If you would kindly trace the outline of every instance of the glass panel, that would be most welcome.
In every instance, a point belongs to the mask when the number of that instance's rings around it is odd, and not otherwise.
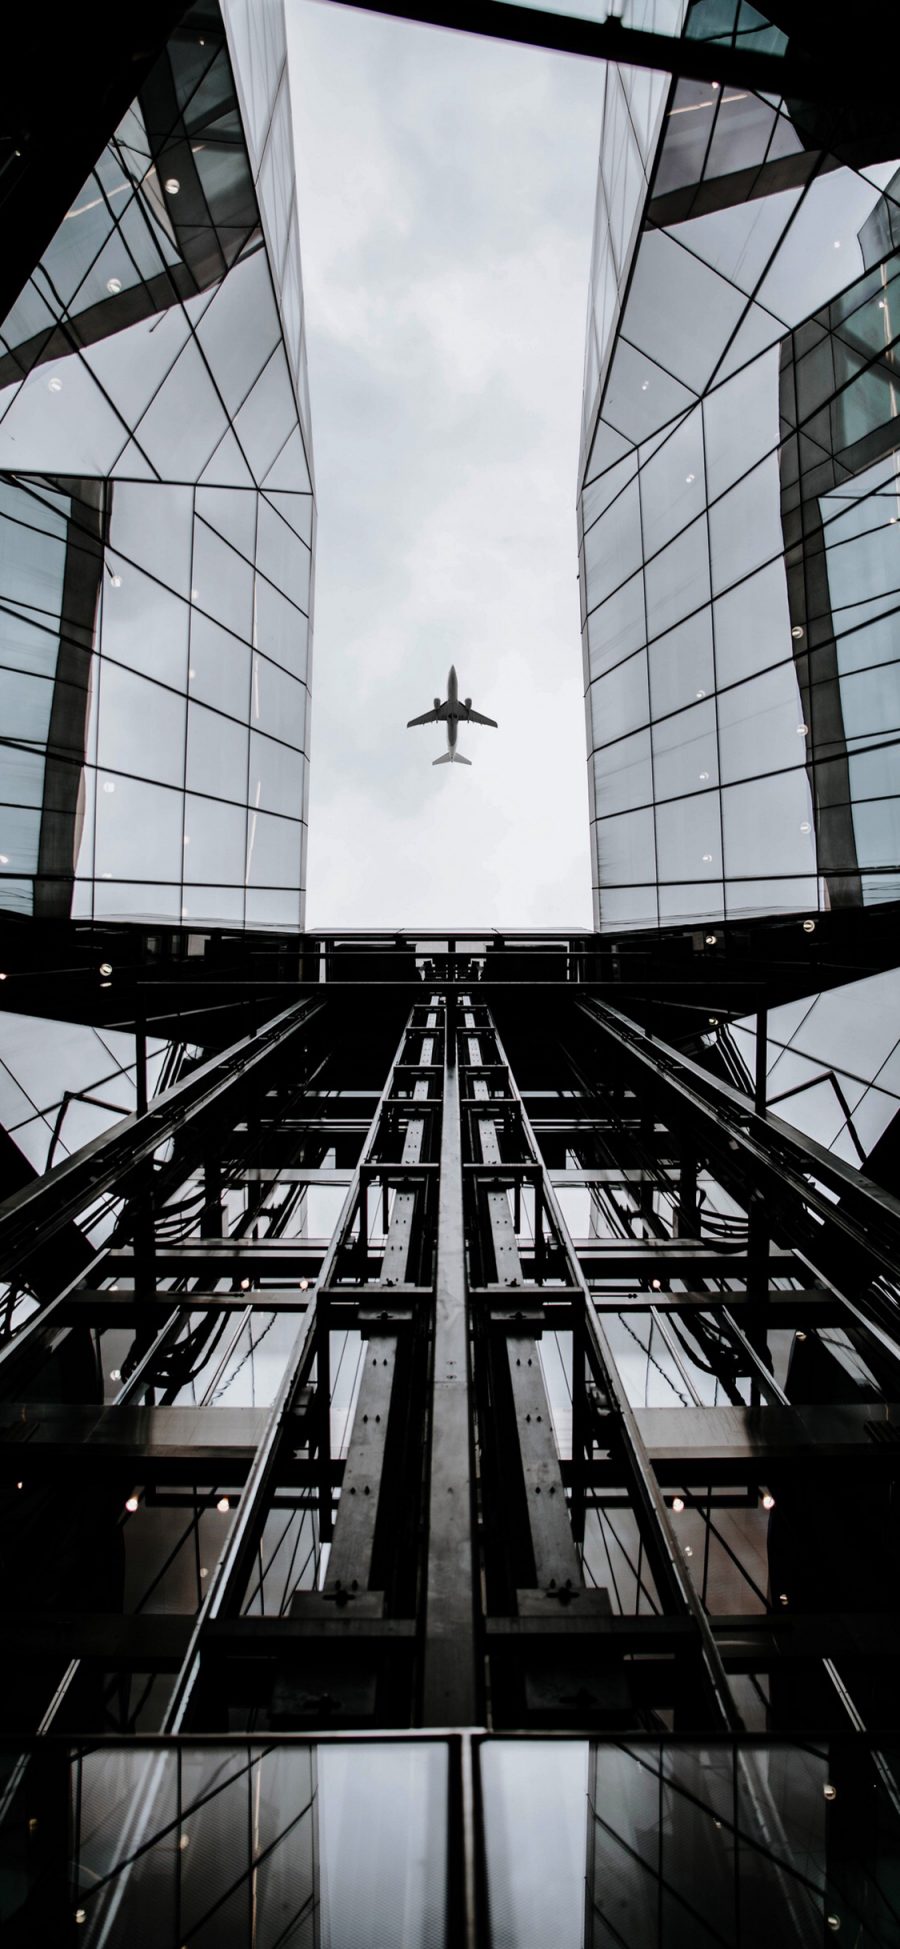
[[[110,535],[112,545],[121,555],[150,573],[170,589],[185,597],[189,594],[191,575],[192,496],[189,487],[123,482],[117,484],[111,496],[112,509]]]
[[[653,717],[659,717],[712,693],[715,681],[710,608],[707,606],[680,626],[666,633],[650,645],[648,653],[650,692]]]
[[[596,816],[601,817],[652,803],[653,796],[653,778],[650,747],[650,733],[646,730],[608,746],[593,755],[594,804]]]
[[[283,813],[297,819],[302,812],[303,776],[304,761],[300,753],[251,729],[248,804],[265,811]]]
[[[653,811],[649,808],[598,821],[596,827],[597,865],[601,885],[652,883],[656,877],[656,857],[654,847],[654,824]]]
[[[185,801],[184,826],[184,881],[213,884],[219,882],[243,887],[246,835],[246,813],[243,808],[216,800],[187,794]],[[196,908],[196,896],[191,896],[191,905]]]
[[[184,772],[185,704],[184,698],[104,658],[101,664],[98,764],[107,769],[134,773],[164,783],[182,786]]]
[[[293,602],[308,613],[311,558],[309,550],[297,537],[290,525],[261,497],[259,505],[259,528],[256,559],[259,570]]]
[[[256,643],[260,649],[297,676],[305,676],[308,632],[307,620],[300,611],[266,580],[258,577],[256,587]]]
[[[657,636],[709,601],[709,542],[705,515],[704,514],[648,563],[645,572],[648,637]]]
[[[709,524],[714,594],[719,593],[783,551],[784,541],[781,519],[780,481],[777,454],[772,454],[709,509]]]
[[[103,654],[183,691],[186,684],[189,605],[162,585],[109,549],[102,586],[101,609],[101,646]]]
[[[714,390],[704,401],[703,412],[706,437],[708,491],[710,500],[716,498],[745,474],[765,455],[776,450],[781,436],[779,376],[779,351],[776,346]]]
[[[594,746],[604,745],[638,728],[648,721],[649,707],[646,653],[639,653],[591,684],[590,695]]]
[[[483,1799],[486,1860],[493,1942],[511,1949],[582,1949],[589,1938],[585,1932],[585,1874],[588,1855],[588,1742],[562,1740],[550,1742],[519,1740],[510,1743],[487,1741],[478,1750]]]
[[[643,576],[639,572],[588,618],[589,665],[591,678],[598,676],[628,656],[645,641],[646,632]]]
[[[279,327],[265,251],[261,248],[230,269],[197,328],[197,336],[211,368],[212,374],[230,415],[236,414],[278,341]]]
[[[643,234],[627,303],[622,329],[629,342],[648,354],[676,380],[698,394],[710,378],[720,351],[734,330],[745,307],[746,298],[665,231],[652,230]]]
[[[198,609],[193,612],[191,622],[190,664],[188,674],[190,695],[217,708],[246,723],[250,696],[251,651],[249,646],[211,620]]]
[[[767,875],[781,876],[815,873],[816,849],[808,781],[803,769],[728,788],[722,792],[722,812],[728,878]]]
[[[587,531],[584,544],[588,611],[592,609],[609,595],[639,567],[641,559],[641,529],[640,506],[637,482],[633,480],[627,484],[594,526]]]
[[[252,808],[249,814],[246,881],[249,886],[295,887],[300,884],[301,843],[303,829],[299,821],[271,816]]]
[[[199,519],[195,522],[192,579],[192,599],[197,606],[220,621],[236,634],[250,640],[253,604],[253,572],[249,563]]]
[[[703,427],[700,411],[692,413],[665,439],[642,468],[640,475],[640,491],[645,554],[651,554],[666,543],[695,517],[704,504],[704,480]]]
[[[248,733],[245,727],[197,703],[190,702],[188,711],[187,789],[246,804],[247,758]]]
[[[668,802],[660,811],[656,824],[660,881],[698,881],[722,878],[722,862],[719,801],[714,791]]]
[[[284,742],[302,750],[304,741],[306,706],[305,686],[255,651],[253,655],[253,681],[251,719],[254,726],[278,736]]]
[[[730,684],[785,657],[791,642],[791,627],[784,562],[779,559],[717,600],[713,606],[716,668],[720,686]]]
[[[720,749],[723,781],[789,769],[805,762],[806,740],[801,730],[803,720],[796,673],[793,663],[783,663],[760,675],[719,694]]]
[[[717,783],[718,769],[715,706],[713,699],[655,723],[653,734],[653,764],[655,796],[660,800],[695,792],[700,787]]]
[[[182,846],[182,800],[180,792],[128,778],[101,773],[97,801],[96,824],[96,872],[100,879],[144,879],[180,881]]]

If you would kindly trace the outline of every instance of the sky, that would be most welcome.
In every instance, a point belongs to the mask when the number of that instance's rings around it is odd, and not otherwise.
[[[317,0],[287,0],[318,513],[307,922],[314,927],[590,927],[588,812],[577,579],[576,476],[585,325],[603,71],[590,62],[372,16]],[[445,745],[441,727],[406,730],[407,721],[444,697],[450,663],[475,707],[498,720],[500,729],[462,728],[458,744],[473,767],[431,765]]]

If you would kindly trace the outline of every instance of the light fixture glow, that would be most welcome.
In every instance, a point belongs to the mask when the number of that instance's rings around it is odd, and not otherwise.
[[[796,727],[798,735],[804,736],[808,735],[808,725],[804,722],[802,722]]]
[[[673,1497],[671,1506],[674,1513],[682,1513],[685,1507],[684,1499],[680,1496]]]
[[[111,780],[104,780],[102,787],[103,793],[110,795],[115,792],[115,783]]]
[[[20,1491],[24,1488],[24,1484],[21,1480],[16,1483],[17,1490]]]
[[[709,934],[705,937],[706,941],[706,944],[710,946],[717,944],[717,936],[714,934]]]
[[[659,1278],[654,1278],[651,1282],[651,1287],[653,1291],[661,1291],[661,1282]]]
[[[164,185],[166,192],[170,195],[178,194],[180,190],[180,182],[178,178],[172,176],[165,179]]]
[[[188,677],[189,675],[189,680],[194,680],[196,676],[196,670],[193,668],[189,668]]]
[[[700,700],[706,697],[707,693],[704,688],[701,688],[696,691],[696,698]]]
[[[803,1330],[798,1330],[795,1337],[797,1341],[805,1343],[807,1336]]]
[[[808,919],[803,922],[803,931],[809,934],[815,931],[815,920]]]
[[[109,1370],[109,1377],[112,1381],[117,1382],[121,1381],[121,1369],[117,1368]]]
[[[62,380],[58,375],[54,374],[48,381],[48,390],[57,395],[62,389]]]
[[[5,854],[0,854],[0,864],[4,864],[4,865],[9,863],[9,857]]]
[[[126,1500],[125,1509],[130,1513],[135,1513],[139,1507],[139,1499],[136,1495],[132,1495]]]
[[[837,1791],[834,1785],[830,1783],[826,1783],[823,1788],[823,1793],[826,1800],[833,1803],[837,1796]]]
[[[791,634],[794,639],[800,639],[804,636],[804,631],[803,627],[799,625],[792,626]]]
[[[808,820],[801,823],[800,828],[801,833],[808,834],[811,830],[811,824]]]
[[[81,1925],[87,1920],[87,1911],[83,1908],[78,1908],[75,1912],[74,1917],[75,1923]]]
[[[882,309],[886,309],[885,300],[881,298],[878,302],[878,308]]]
[[[834,240],[833,248],[838,249],[842,246],[840,240]]]
[[[112,966],[113,965],[105,961],[99,965],[99,972],[102,976],[107,977],[111,975],[113,971]]]
[[[108,279],[106,283],[106,290],[112,295],[117,295],[122,289],[122,281],[117,277],[113,276]]]
[[[217,1502],[216,1508],[219,1513],[228,1513],[230,1509],[230,1502],[228,1496],[220,1498]]]
[[[713,855],[706,852],[702,857],[703,863],[712,863]]]
[[[787,1606],[789,1601],[787,1594],[783,1593],[779,1595],[779,1603],[783,1606]]]
[[[693,1554],[692,1546],[686,1545],[684,1548],[684,1554],[686,1558],[691,1558]]]
[[[695,480],[696,476],[693,472],[689,472],[685,478],[686,484],[692,484]]]
[[[122,583],[122,578],[117,572],[110,577],[111,586],[115,588],[121,587]]]
[[[6,973],[0,970],[0,981],[6,981],[7,977]]]
[[[245,1277],[240,1281],[240,1286],[243,1291],[249,1290],[251,1283],[249,1278]]]
[[[649,387],[649,380],[644,380],[641,384],[641,390],[645,392]]]
[[[183,1833],[179,1839],[179,1849],[182,1851],[186,1850],[189,1845],[190,1837],[187,1833]]]
[[[761,1503],[763,1508],[768,1511],[775,1507],[775,1499],[771,1492],[767,1491],[762,1494]]]
[[[841,1926],[840,1919],[836,1914],[829,1914],[826,1919],[828,1928],[833,1932],[838,1932]]]
[[[710,1026],[717,1027],[719,1024],[719,1018],[711,1016],[708,1019]]]
[[[707,782],[710,775],[708,771],[702,771],[699,775],[700,782]]]
[[[304,1278],[299,1281],[299,1289],[302,1291],[308,1291],[309,1281]]]
[[[206,1579],[208,1575],[208,1571],[206,1566],[201,1566],[199,1573],[201,1579]]]
[[[196,587],[192,587],[190,591],[190,597],[191,601],[196,601],[199,597],[199,591]]]

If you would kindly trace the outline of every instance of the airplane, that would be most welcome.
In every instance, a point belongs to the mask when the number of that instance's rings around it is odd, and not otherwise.
[[[433,709],[408,721],[407,729],[426,724],[441,722],[446,723],[448,750],[432,762],[436,765],[456,762],[470,766],[471,761],[463,756],[456,747],[459,722],[469,722],[499,728],[496,721],[473,710],[471,698],[459,699],[457,674],[454,666],[450,668],[448,679],[446,700],[442,703],[436,696]]]

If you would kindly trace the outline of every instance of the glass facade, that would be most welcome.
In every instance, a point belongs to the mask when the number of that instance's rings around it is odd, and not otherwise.
[[[290,104],[281,0],[227,0],[222,14],[208,4],[187,10],[0,329],[0,908],[41,917],[192,919],[244,926],[303,924],[314,506]]]
[[[880,124],[855,145],[853,167],[823,147],[815,111],[746,90],[609,68],[607,76],[586,353],[580,506],[582,617],[596,924],[603,929],[885,902],[900,890],[898,551],[900,547],[896,342],[900,177]],[[684,33],[780,51],[785,38],[752,8],[696,1],[686,12]]]

